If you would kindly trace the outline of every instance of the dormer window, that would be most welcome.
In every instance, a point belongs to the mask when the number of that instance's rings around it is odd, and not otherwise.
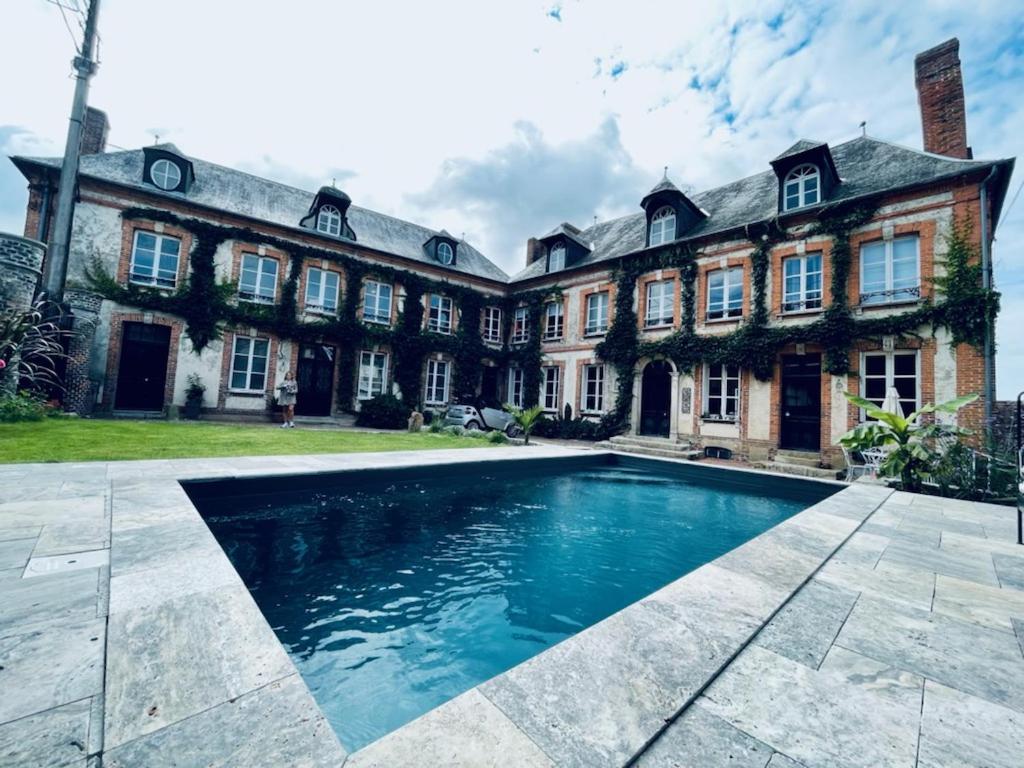
[[[795,168],[786,176],[784,184],[784,211],[793,210],[818,203],[820,199],[820,175],[817,167],[810,164],[804,164]]]
[[[317,217],[317,231],[334,236],[341,236],[342,217],[340,211],[332,205],[324,205],[320,207]]]
[[[669,242],[675,239],[676,218],[674,210],[670,207],[666,206],[659,209],[653,216],[650,224],[649,241],[649,246],[654,246]]]
[[[175,190],[179,185],[181,181],[181,170],[178,165],[167,159],[158,159],[150,166],[150,177],[153,183],[158,187],[166,191]]]
[[[452,264],[454,260],[454,251],[450,244],[444,242],[440,242],[437,247],[437,258],[440,263],[447,266]]]
[[[551,272],[564,269],[565,265],[566,250],[563,244],[559,243],[551,247],[549,252],[548,267],[548,272]]]

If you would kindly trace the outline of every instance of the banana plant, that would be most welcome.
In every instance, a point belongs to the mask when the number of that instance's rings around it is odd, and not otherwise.
[[[536,425],[544,418],[543,409],[540,405],[525,409],[509,404],[505,404],[503,408],[512,415],[513,420],[522,432],[524,436],[524,443],[529,445],[529,440],[530,434]]]
[[[872,448],[882,448],[888,451],[879,466],[879,474],[888,477],[899,477],[903,490],[918,492],[922,486],[924,478],[932,472],[940,456],[933,446],[936,438],[972,435],[970,430],[952,424],[930,421],[922,424],[921,416],[934,413],[955,414],[962,408],[978,398],[976,393],[967,395],[939,404],[928,404],[906,416],[884,410],[871,402],[848,392],[843,392],[848,401],[864,410],[865,415],[875,420],[860,424],[840,438],[840,444],[851,450],[862,451]]]

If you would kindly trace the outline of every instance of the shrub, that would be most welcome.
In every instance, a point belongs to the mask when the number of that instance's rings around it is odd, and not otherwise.
[[[607,432],[602,422],[594,421],[580,417],[576,419],[555,418],[542,421],[534,430],[534,434],[543,437],[562,439],[576,439],[594,441],[607,438]]]
[[[360,426],[364,426],[385,429],[406,429],[411,409],[395,396],[390,394],[377,396],[362,403],[362,407],[355,422]]]
[[[505,444],[509,443],[509,439],[505,433],[498,431],[492,431],[487,433],[484,439],[493,444]]]
[[[45,418],[52,409],[48,407],[40,396],[24,391],[0,397],[0,422],[40,421]]]
[[[464,433],[466,437],[477,439],[481,439],[485,438],[487,434],[485,431],[477,429],[468,429]]]
[[[428,431],[435,434],[441,433],[444,429],[444,425],[442,419],[436,418],[431,420],[428,427]]]
[[[443,432],[446,434],[454,436],[463,436],[467,431],[461,426],[455,425],[444,427]]]

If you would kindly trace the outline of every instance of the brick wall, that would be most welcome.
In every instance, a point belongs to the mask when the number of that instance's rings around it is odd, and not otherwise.
[[[45,245],[37,241],[9,234],[0,233],[0,307],[5,304],[10,306],[27,307],[31,305],[41,276]]]
[[[964,93],[959,53],[959,41],[954,38],[918,55],[915,59],[915,80],[922,120],[923,144],[926,151],[957,158],[966,159],[972,156],[967,142]]]

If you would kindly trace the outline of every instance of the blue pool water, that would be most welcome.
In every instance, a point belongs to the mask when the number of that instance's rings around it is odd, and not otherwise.
[[[433,479],[366,484],[281,495],[256,494],[199,505],[213,531],[296,664],[346,749],[354,750],[613,613],[770,528],[806,506],[809,500],[766,497],[765,487],[756,492],[695,484],[679,477],[642,468],[637,464],[488,478],[475,468],[447,468]]]

